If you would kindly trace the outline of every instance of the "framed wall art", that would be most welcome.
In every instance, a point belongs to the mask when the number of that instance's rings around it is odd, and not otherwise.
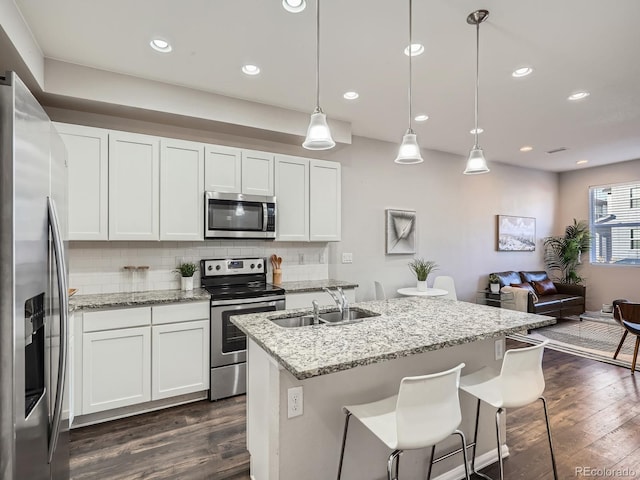
[[[497,247],[498,251],[535,251],[536,233],[536,219],[531,217],[512,216],[504,215],[497,215],[497,234],[498,238]]]
[[[386,254],[415,254],[416,232],[416,211],[410,210],[402,210],[386,209]]]

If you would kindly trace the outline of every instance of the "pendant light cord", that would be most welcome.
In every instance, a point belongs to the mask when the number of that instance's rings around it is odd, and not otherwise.
[[[478,148],[478,101],[479,79],[479,33],[480,23],[479,19],[476,23],[476,74],[475,97],[475,147],[473,148]]]
[[[320,0],[317,0],[316,3],[316,111],[320,111],[320,104],[319,100],[320,90],[319,82],[320,58]]]
[[[412,0],[409,0],[409,45],[408,49],[409,57],[409,86],[408,90],[409,110],[409,132],[413,131],[412,130],[412,58],[413,54],[412,47]]]

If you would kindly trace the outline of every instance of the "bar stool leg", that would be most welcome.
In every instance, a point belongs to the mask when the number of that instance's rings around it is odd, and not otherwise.
[[[341,475],[345,448],[349,421],[352,414],[347,411],[346,413],[344,429],[342,444],[338,469],[337,480],[341,480]]]
[[[395,450],[388,456],[387,471],[387,476],[388,480],[389,480],[397,480],[397,476],[399,465],[399,457],[402,450]],[[393,475],[394,469],[396,473],[395,479],[394,479]],[[394,468],[394,461],[396,462],[395,465],[395,470]]]
[[[427,480],[430,480],[431,478],[433,463],[433,462],[435,455],[435,450],[436,446],[434,444],[431,449],[430,461],[428,469]]]
[[[498,408],[495,415],[496,421],[496,432],[497,444],[499,464],[500,476],[500,480],[504,480],[503,460],[501,450],[500,427],[500,414],[505,411],[501,408]]]
[[[632,360],[631,374],[634,375],[636,364],[639,349],[640,345],[640,335],[636,337],[636,341],[634,351],[633,362]]]
[[[628,332],[625,328],[623,335],[615,352],[613,356],[613,359],[616,359],[627,336]]]
[[[468,464],[467,451],[467,446],[465,437],[463,432],[457,429],[454,433],[460,436],[462,445],[463,460],[464,462],[465,476],[466,480],[470,480],[470,476]]]
[[[550,426],[547,407],[546,399],[544,397],[540,397],[540,400],[542,400],[544,411],[546,424],[547,428],[548,438],[550,449],[554,478],[556,480],[558,480],[557,468],[555,458],[551,435]]]
[[[476,416],[476,421],[474,431],[474,438],[472,455],[471,462],[471,474],[478,476],[487,480],[493,480],[485,474],[476,471],[475,466],[476,451],[478,438],[479,418],[481,405],[481,401],[479,398],[477,401]]]

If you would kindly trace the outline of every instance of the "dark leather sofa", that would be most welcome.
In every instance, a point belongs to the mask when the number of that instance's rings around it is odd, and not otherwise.
[[[553,282],[556,292],[547,294],[536,292],[536,296],[529,292],[527,312],[562,318],[574,315],[579,315],[585,312],[585,305],[586,287],[582,285],[572,285]],[[520,286],[526,284],[530,284],[535,292],[536,286],[536,282],[541,283],[548,283],[549,278],[545,271],[507,271],[503,272],[494,272],[500,280],[500,286]]]

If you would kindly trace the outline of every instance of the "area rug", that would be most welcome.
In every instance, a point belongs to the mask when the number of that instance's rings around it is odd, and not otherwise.
[[[623,328],[612,319],[608,321],[598,321],[562,319],[557,324],[533,330],[528,335],[520,334],[510,335],[510,338],[528,343],[537,344],[547,339],[549,340],[548,348],[612,364],[630,368],[635,344],[635,336],[629,334],[616,360],[612,358],[623,333]]]

